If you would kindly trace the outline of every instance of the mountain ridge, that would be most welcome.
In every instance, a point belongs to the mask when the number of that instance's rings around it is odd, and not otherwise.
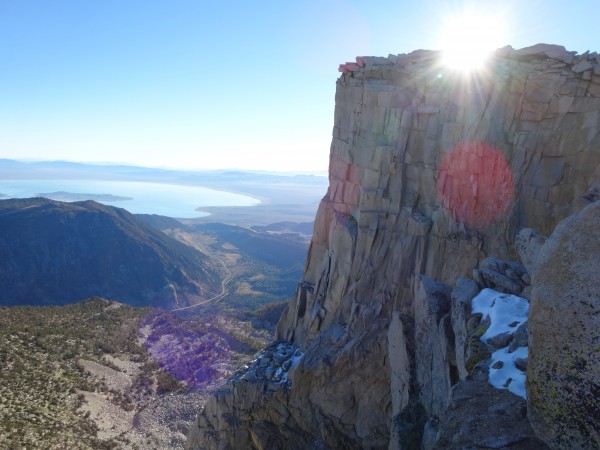
[[[40,198],[28,199],[12,199],[0,201],[0,228],[4,231],[0,237],[0,246],[4,259],[0,266],[1,291],[0,296],[3,305],[29,304],[65,304],[93,296],[110,298],[136,305],[171,307],[190,304],[214,295],[220,283],[220,272],[206,255],[173,239],[141,221],[124,209],[103,205],[93,201],[67,203]]]

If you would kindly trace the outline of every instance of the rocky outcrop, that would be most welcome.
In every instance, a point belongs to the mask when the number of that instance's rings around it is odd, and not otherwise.
[[[460,380],[464,380],[468,375],[467,362],[473,355],[473,350],[468,344],[468,340],[469,334],[475,326],[475,318],[471,317],[471,304],[472,300],[478,293],[480,289],[479,285],[471,279],[461,277],[457,280],[456,285],[451,294],[451,313],[452,329],[454,333],[455,339],[454,347],[455,351],[456,366]]]
[[[525,377],[528,344],[526,335],[528,302],[522,298],[485,288],[463,304],[452,304],[471,313],[471,326],[467,327],[467,347],[472,355],[478,356],[471,348],[475,341],[483,346],[482,357],[470,367],[468,377],[453,385],[447,399],[448,405],[442,412],[431,416],[424,428],[421,448],[425,450],[466,448],[481,449],[495,448],[526,449],[544,449],[548,448],[535,434],[526,418]],[[453,291],[452,298],[463,296],[470,291],[464,288],[469,285],[464,281]],[[501,269],[506,263],[494,260],[497,269]],[[473,327],[475,320],[479,325]],[[406,446],[402,448],[417,448]]]
[[[600,271],[600,202],[596,201],[579,212],[561,222],[540,250],[533,280],[531,315],[529,326],[530,355],[528,365],[528,384],[529,418],[537,434],[549,443],[552,448],[592,449],[600,447],[600,308]]]
[[[487,381],[474,379],[459,383],[453,391],[448,409],[443,415],[429,422],[426,427],[423,442],[423,450],[489,449],[537,450],[549,448],[536,437],[526,419],[527,406],[525,400],[512,394],[505,390],[498,390],[491,386]]]
[[[428,416],[441,414],[446,408],[452,384],[456,384],[457,378],[454,350],[454,335],[450,320],[450,305],[451,287],[437,282],[425,276],[421,276],[417,283],[417,291],[415,295],[415,343],[414,348],[416,367],[416,380],[421,404]]]
[[[519,50],[508,48],[497,51],[485,71],[466,77],[441,66],[439,52],[421,51],[384,58],[359,57],[355,63],[343,65],[338,83],[330,163],[330,185],[318,211],[302,282],[279,322],[276,339],[295,345],[305,354],[296,367],[284,398],[273,405],[260,387],[241,401],[234,381],[231,394],[214,398],[191,431],[189,448],[278,448],[249,438],[255,429],[267,433],[274,442],[292,442],[314,448],[413,448],[421,442],[425,422],[430,414],[443,414],[455,387],[489,352],[472,338],[478,320],[469,315],[473,289],[460,282],[455,296],[449,289],[459,277],[475,276],[479,287],[497,287],[507,293],[527,290],[528,276],[522,264],[501,263],[515,258],[513,242],[517,230],[531,226],[546,233],[577,208],[575,198],[585,192],[600,175],[600,71],[596,54],[575,55],[558,46],[541,45]],[[238,415],[241,406],[253,402],[253,415]],[[243,431],[244,437],[234,436],[228,423]],[[490,255],[500,259],[483,261]]]

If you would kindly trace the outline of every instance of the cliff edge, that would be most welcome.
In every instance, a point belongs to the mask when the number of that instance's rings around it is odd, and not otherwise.
[[[489,439],[455,441],[473,448],[544,448],[525,419],[525,401],[506,390],[499,391],[486,384],[486,349],[472,339],[481,318],[470,313],[470,301],[484,287],[530,297],[530,276],[518,259],[513,240],[520,229],[530,226],[548,235],[560,221],[582,207],[576,202],[600,176],[600,57],[596,54],[577,55],[559,46],[542,44],[516,51],[509,47],[497,50],[484,70],[466,75],[441,66],[439,52],[418,50],[410,54],[359,58],[340,67],[330,159],[330,186],[320,205],[301,284],[279,322],[275,343],[244,368],[208,402],[190,433],[186,448],[299,448],[450,448],[457,434],[439,420],[461,420],[461,410],[480,397],[503,405],[485,414],[513,419],[505,434]]]

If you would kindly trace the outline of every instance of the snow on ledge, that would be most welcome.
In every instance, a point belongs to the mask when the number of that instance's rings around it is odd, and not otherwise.
[[[484,289],[472,300],[472,313],[482,313],[482,321],[489,317],[491,325],[480,339],[487,344],[489,339],[504,333],[513,334],[520,325],[528,320],[529,303],[523,298],[514,295],[501,293],[491,289]],[[528,347],[520,347],[510,354],[508,345],[492,353],[488,382],[497,389],[506,389],[522,398],[526,398],[526,374],[515,367],[515,359],[528,357]],[[502,367],[494,368],[495,364]]]

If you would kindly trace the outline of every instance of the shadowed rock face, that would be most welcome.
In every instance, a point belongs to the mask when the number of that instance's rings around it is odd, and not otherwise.
[[[485,381],[470,380],[458,384],[455,388],[446,414],[435,420],[441,430],[436,430],[436,426],[429,423],[426,429],[423,450],[453,450],[467,448],[483,449],[540,450],[547,450],[547,446],[535,438],[529,425],[525,419],[527,409],[525,400],[512,394],[508,391],[495,389]],[[427,442],[431,435],[431,442]]]
[[[0,201],[0,304],[5,305],[51,305],[72,303],[91,296],[101,296],[140,306],[159,306],[167,308],[179,304],[184,305],[215,295],[220,287],[220,277],[209,258],[196,250],[178,242],[139,220],[123,209],[102,205],[92,201],[67,203],[38,198],[5,200]]]
[[[440,67],[438,52],[422,51],[385,58],[364,57],[339,69],[330,162],[330,186],[320,206],[301,284],[279,322],[276,338],[297,345],[305,355],[288,375],[291,385],[274,403],[247,383],[235,383],[211,401],[191,432],[188,448],[237,448],[249,445],[269,449],[265,439],[293,439],[299,446],[397,448],[419,441],[424,415],[442,410],[451,385],[466,376],[464,347],[457,350],[454,343],[465,344],[465,322],[454,327],[454,319],[468,320],[463,313],[447,311],[452,301],[446,288],[427,289],[418,273],[451,286],[459,276],[470,276],[487,255],[508,260],[516,256],[512,244],[517,230],[530,226],[547,233],[576,208],[575,197],[583,195],[600,175],[600,68],[594,55],[577,56],[558,46],[541,45],[522,50],[500,49],[484,71],[467,77]],[[486,283],[492,274],[477,271]],[[260,428],[263,438],[257,438],[253,431]],[[423,385],[433,391],[419,394]],[[236,434],[230,434],[234,416]],[[459,161],[444,162],[456,155]],[[428,332],[417,329],[426,323]]]

